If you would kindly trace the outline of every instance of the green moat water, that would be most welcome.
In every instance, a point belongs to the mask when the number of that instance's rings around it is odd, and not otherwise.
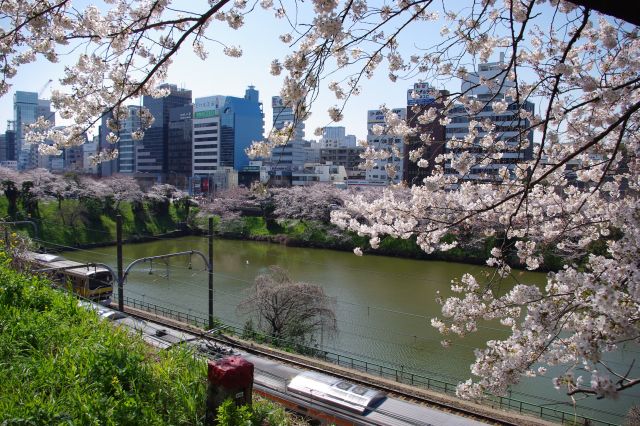
[[[453,339],[451,347],[446,349],[441,346],[442,337],[430,324],[430,317],[441,316],[440,307],[436,302],[437,290],[444,297],[451,294],[449,282],[465,273],[482,273],[482,267],[458,263],[413,260],[369,255],[358,257],[348,252],[287,247],[274,244],[244,241],[216,240],[214,244],[214,315],[230,325],[242,327],[244,319],[235,309],[255,278],[270,265],[278,265],[288,270],[295,280],[321,285],[327,295],[335,298],[339,333],[334,339],[324,338],[321,343],[325,350],[455,383],[469,378],[474,348],[482,348],[487,340],[507,336],[506,330],[497,323],[485,323],[478,332],[463,339]],[[202,317],[207,317],[207,275],[202,261],[194,256],[189,270],[187,257],[173,258],[168,266],[162,262],[154,262],[150,275],[149,264],[141,265],[130,273],[124,288],[124,294],[129,297]],[[207,251],[207,239],[202,237],[185,237],[138,244],[129,244],[124,247],[125,266],[136,258],[190,250]],[[547,378],[526,379],[512,390],[513,398],[572,411],[571,407],[551,401],[569,402],[569,398],[551,386],[551,375]],[[586,399],[578,404],[625,415],[630,406],[640,401],[640,389],[631,389],[616,401]],[[68,259],[101,262],[116,266],[115,246],[63,253]],[[640,348],[631,346],[608,361],[626,366],[636,357],[640,357]],[[542,285],[545,281],[545,274],[514,271],[515,275],[520,282]],[[595,412],[584,412],[586,416],[622,423],[622,419]]]

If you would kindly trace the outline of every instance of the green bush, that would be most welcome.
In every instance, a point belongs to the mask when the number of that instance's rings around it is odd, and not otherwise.
[[[225,401],[218,409],[216,420],[220,426],[284,426],[296,424],[306,424],[296,420],[286,413],[282,407],[261,398],[255,398],[251,406],[246,405],[239,407],[230,399]]]
[[[0,266],[0,374],[0,425],[55,424],[203,424],[206,381],[206,363],[188,350],[180,347],[165,351],[156,351],[144,343],[141,338],[99,319],[95,313],[79,307],[75,298],[51,289],[47,280],[35,277],[27,277],[8,269],[4,257]]]

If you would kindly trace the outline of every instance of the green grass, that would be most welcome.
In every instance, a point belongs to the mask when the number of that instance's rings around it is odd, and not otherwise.
[[[257,236],[264,236],[271,235],[271,232],[267,228],[265,219],[261,217],[243,217],[242,219],[244,227],[248,235],[252,237]]]
[[[158,352],[147,346],[142,339],[97,318],[94,313],[78,307],[76,299],[51,289],[45,279],[23,276],[7,268],[5,263],[0,269],[0,421],[4,425],[51,424],[202,424],[204,417],[206,382],[206,363],[186,349],[178,348]]]
[[[186,219],[183,209],[177,209],[172,205],[165,211],[154,210],[152,206],[147,204],[141,204],[142,208],[135,209],[133,203],[121,202],[117,211],[114,206],[106,206],[100,201],[63,200],[60,205],[55,201],[39,201],[37,217],[28,217],[23,211],[19,211],[15,220],[31,220],[37,223],[41,239],[55,244],[70,246],[114,242],[116,238],[116,214],[121,214],[123,218],[123,233],[125,239],[137,239],[147,236],[158,235],[178,229]],[[0,217],[8,217],[8,204],[5,197],[0,197]],[[27,225],[18,225],[16,229],[22,233],[34,237],[33,229]]]
[[[159,351],[145,344],[140,335],[133,334],[106,321],[101,321],[94,312],[81,308],[74,297],[52,289],[49,282],[42,278],[22,275],[10,269],[4,255],[0,252],[0,423],[4,426],[58,424],[87,425],[204,425],[207,369],[205,360],[184,347],[175,347],[166,351]],[[243,411],[252,425],[276,425],[301,424],[281,407],[257,397],[252,407],[237,410],[227,405],[218,410],[223,417],[235,419],[235,412]],[[233,420],[220,425],[237,425]]]

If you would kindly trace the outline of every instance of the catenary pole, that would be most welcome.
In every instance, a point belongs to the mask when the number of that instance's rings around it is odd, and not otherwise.
[[[117,270],[118,300],[118,308],[120,311],[124,311],[123,282],[123,264],[122,241],[122,216],[118,214],[116,218],[116,222],[117,254]]]
[[[212,329],[214,325],[213,316],[213,296],[214,298],[213,289],[213,217],[209,217],[208,226],[208,264],[208,307],[209,329]]]

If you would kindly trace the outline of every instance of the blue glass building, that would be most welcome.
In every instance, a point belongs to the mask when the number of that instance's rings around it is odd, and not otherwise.
[[[170,113],[172,109],[187,106],[191,107],[192,99],[192,94],[191,90],[181,89],[175,85],[169,84],[164,84],[159,87],[171,90],[168,96],[160,98],[154,98],[150,96],[143,96],[143,105],[149,109],[155,120],[150,128],[145,131],[145,136],[137,148],[136,153],[136,171],[139,173],[147,173],[154,174],[159,181],[165,181],[167,174],[172,170],[169,169],[170,119]]]
[[[249,159],[244,150],[249,147],[253,141],[262,141],[264,132],[264,119],[263,106],[259,99],[259,91],[249,85],[243,98],[229,96],[219,97],[221,101],[220,110],[221,137],[220,156],[220,167],[232,167],[236,170],[240,170],[249,165]]]

